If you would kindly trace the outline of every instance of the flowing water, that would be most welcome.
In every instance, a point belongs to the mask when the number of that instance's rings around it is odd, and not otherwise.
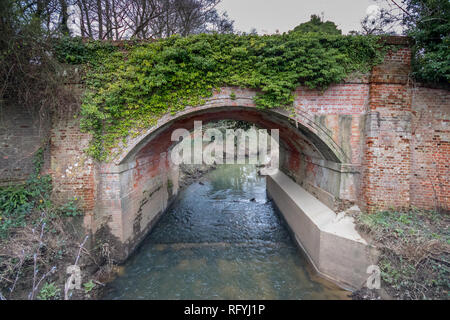
[[[163,216],[139,248],[126,263],[120,275],[106,287],[104,299],[347,299],[349,293],[315,275],[306,259],[292,240],[285,224],[266,195],[265,178],[257,175],[255,165],[221,165],[198,182],[181,191],[175,202]]]

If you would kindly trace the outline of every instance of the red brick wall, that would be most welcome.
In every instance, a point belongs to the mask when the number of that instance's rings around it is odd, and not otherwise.
[[[92,227],[90,220],[93,218],[93,214],[96,198],[95,200],[97,185],[95,175],[95,168],[94,161],[84,153],[84,149],[87,148],[90,138],[88,134],[80,132],[79,121],[73,118],[69,119],[59,119],[53,123],[50,144],[51,162],[50,173],[52,174],[53,190],[53,197],[57,200],[65,201],[68,199],[78,198],[85,212],[85,223]]]
[[[442,210],[450,210],[450,98],[448,90],[431,89],[419,87],[411,90],[412,96],[412,118],[411,129],[412,133],[411,148],[412,152],[411,159],[411,205],[422,208]]]
[[[44,171],[49,166],[49,156],[47,148],[47,139],[51,126],[51,121],[46,115],[43,119],[38,109],[14,105],[7,105],[2,103],[0,110],[0,184],[8,185],[12,183],[21,183],[27,179],[34,169],[33,159],[37,151],[42,147],[44,148]]]
[[[391,84],[372,84],[370,94],[370,109],[366,129],[366,136],[363,166],[363,194],[365,207],[370,210],[391,207],[408,207],[410,199],[410,158],[411,154],[410,145],[411,134],[410,129],[411,121],[411,100],[409,88],[405,85]]]
[[[369,212],[390,207],[404,208],[410,206],[410,166],[411,152],[410,148],[411,132],[411,94],[408,80],[411,58],[409,49],[403,46],[387,54],[383,63],[373,68],[370,79],[369,96],[369,105],[367,110],[365,131],[364,152],[362,167],[362,189],[363,205]]]
[[[359,83],[346,83],[334,85],[323,92],[319,90],[313,90],[301,87],[296,90],[296,96],[295,103],[297,114],[299,118],[305,117],[313,120],[321,126],[339,146],[344,152],[346,156],[341,162],[347,163],[360,164],[361,160],[362,147],[360,138],[360,134],[362,130],[363,118],[368,105],[369,85],[364,79],[358,79]],[[345,120],[348,120],[348,127],[345,126]]]
[[[450,111],[449,90],[420,87],[414,87],[409,77],[411,57],[409,48],[404,47],[388,54],[383,64],[374,68],[372,72],[369,96],[369,107],[366,119],[363,166],[363,181],[362,194],[364,207],[370,211],[391,207],[400,208],[413,206],[426,209],[448,210],[450,206],[449,190],[450,172],[449,164],[450,160],[449,133]]]

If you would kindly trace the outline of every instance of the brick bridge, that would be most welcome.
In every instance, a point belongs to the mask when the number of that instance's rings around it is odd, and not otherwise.
[[[177,193],[178,189],[178,168],[168,161],[167,153],[172,144],[170,136],[175,128],[193,128],[193,120],[201,120],[205,123],[223,119],[245,120],[269,129],[280,128],[280,169],[295,182],[336,213],[354,203],[364,210],[372,211],[389,207],[400,208],[448,209],[450,205],[450,96],[448,90],[428,87],[409,81],[411,54],[405,38],[393,36],[389,41],[398,48],[389,53],[382,64],[374,68],[370,74],[350,76],[345,82],[333,85],[323,92],[300,87],[295,91],[295,101],[291,110],[283,109],[263,110],[256,108],[252,98],[257,92],[240,88],[223,88],[212,96],[203,106],[189,107],[175,115],[164,115],[155,126],[128,140],[127,145],[118,151],[114,160],[107,163],[97,163],[82,153],[89,140],[89,135],[80,132],[77,119],[54,121],[51,127],[51,140],[49,172],[53,175],[54,194],[65,197],[77,195],[82,199],[86,210],[84,225],[94,233],[107,229],[116,241],[118,256],[125,258],[146,234]]]

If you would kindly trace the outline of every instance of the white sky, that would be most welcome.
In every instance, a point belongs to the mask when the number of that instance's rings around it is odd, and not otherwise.
[[[360,30],[360,20],[364,18],[367,8],[376,3],[372,0],[223,0],[218,6],[219,12],[226,11],[231,19],[235,21],[235,29],[238,31],[249,32],[254,26],[260,34],[275,33],[277,29],[282,33],[292,29],[299,24],[303,22],[309,21],[311,15],[324,13],[324,19],[335,22],[342,31],[345,34],[352,30]]]

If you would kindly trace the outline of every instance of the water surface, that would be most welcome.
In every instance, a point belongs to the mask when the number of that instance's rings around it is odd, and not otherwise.
[[[315,275],[306,259],[293,242],[285,225],[266,195],[265,178],[257,175],[255,165],[221,165],[198,182],[181,191],[176,201],[162,217],[153,230],[124,266],[123,273],[112,282],[107,285],[104,298],[109,299],[346,299],[349,293]]]

